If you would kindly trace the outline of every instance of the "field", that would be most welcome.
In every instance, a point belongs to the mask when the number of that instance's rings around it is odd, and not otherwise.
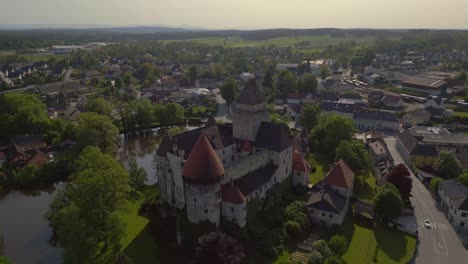
[[[19,57],[22,59],[19,61],[28,62],[43,61],[47,61],[51,58],[55,58],[56,60],[60,60],[67,57],[69,55],[64,55],[60,54],[60,55],[44,53],[17,53],[13,51],[0,50],[0,63],[4,63],[8,62],[8,58],[11,57]]]
[[[323,166],[319,165],[316,166],[316,170],[315,172],[310,174],[309,179],[310,184],[314,185],[318,182],[323,179],[324,175],[323,168]]]
[[[376,224],[373,229],[360,222],[359,220],[349,217],[351,218],[346,219],[344,224],[345,234],[350,240],[350,243],[347,252],[343,255],[343,259],[349,264],[374,263],[408,263],[412,254],[416,247],[416,239],[401,232],[396,230],[390,229],[380,224]]]
[[[254,47],[263,47],[272,46],[285,47],[290,46],[305,53],[312,52],[325,48],[329,45],[336,44],[347,41],[354,41],[358,44],[367,44],[371,45],[375,40],[375,37],[368,36],[364,37],[333,37],[329,35],[320,35],[318,36],[298,36],[275,38],[257,41],[255,40],[246,40],[238,37],[228,38],[201,38],[188,40],[184,40],[188,42],[194,42],[214,46],[221,46],[229,48]],[[165,42],[175,42],[172,40],[162,41]]]

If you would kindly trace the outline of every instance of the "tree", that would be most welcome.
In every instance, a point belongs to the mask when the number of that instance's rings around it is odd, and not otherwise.
[[[64,257],[65,263],[114,263],[121,250],[120,245],[124,226],[117,212],[124,209],[130,190],[128,173],[111,155],[103,154],[97,147],[86,147],[74,163],[75,172],[72,176],[72,180],[62,194],[57,196],[47,216],[52,225],[56,228],[59,243],[64,249]]]
[[[284,215],[286,222],[284,226],[288,233],[292,235],[298,235],[304,231],[309,225],[309,218],[307,213],[306,204],[304,201],[296,201],[287,206],[285,210]]]
[[[307,73],[303,75],[303,76],[300,83],[301,84],[300,86],[302,93],[309,93],[316,94],[317,92],[317,87],[318,83],[316,78],[311,74],[309,73]]]
[[[332,253],[325,240],[317,240],[319,241],[315,241],[312,245],[312,248],[319,253],[325,259],[330,258],[328,257],[332,256]]]
[[[224,66],[221,64],[218,63],[214,65],[214,70],[216,78],[219,82],[220,79],[221,81],[223,77],[225,73],[225,71]]]
[[[299,120],[301,125],[309,131],[310,131],[317,125],[320,113],[320,109],[319,109],[318,105],[314,104],[315,105],[308,104],[304,105],[301,111],[301,112]]]
[[[89,100],[86,105],[87,110],[91,112],[94,112],[101,115],[105,115],[110,117],[112,114],[112,106],[110,102],[100,97],[98,98],[94,98]]]
[[[269,71],[265,73],[262,83],[262,87],[273,88],[273,74]]]
[[[320,154],[331,163],[336,156],[336,150],[339,145],[341,141],[347,140],[351,140],[353,138],[354,128],[354,124],[352,119],[337,115],[329,115],[322,117],[312,131],[309,139],[312,150]]]
[[[398,190],[404,202],[405,201],[409,201],[409,197],[411,196],[412,184],[412,180],[410,177],[410,173],[406,166],[403,164],[399,164],[393,168],[387,176],[387,180],[388,182],[393,184]]]
[[[435,194],[437,194],[438,193],[438,189],[439,185],[443,180],[442,178],[436,177],[431,179],[429,184],[431,191]]]
[[[329,75],[330,77],[330,70],[327,65],[323,65],[320,67],[319,74],[322,80],[325,80]]]
[[[449,179],[454,178],[460,175],[462,172],[459,161],[457,159],[452,153],[445,152],[441,152],[438,157],[433,167],[435,174],[444,179]]]
[[[153,113],[154,115],[154,110],[153,106],[149,100],[139,100],[134,102],[134,118],[135,122],[138,126],[140,131],[144,130],[145,129],[151,128],[153,124],[154,118]]]
[[[199,73],[199,69],[197,65],[191,65],[189,69],[187,75],[192,82],[194,82],[198,79]]]
[[[205,263],[228,264],[235,264],[242,263],[245,257],[244,250],[242,246],[238,241],[223,233],[213,232],[199,237],[196,246],[196,263]]]
[[[387,183],[381,187],[378,192],[373,202],[373,208],[375,212],[378,216],[384,220],[390,220],[396,217],[400,216],[403,208],[403,203],[400,195],[398,191],[395,186],[389,183]]]
[[[129,167],[130,185],[135,191],[139,191],[140,190],[144,187],[146,178],[147,178],[147,174],[145,170],[143,168],[139,167],[134,157],[131,157],[129,161]]]
[[[26,186],[32,184],[37,181],[38,175],[38,170],[35,164],[29,164],[24,167],[16,174],[15,181],[18,185],[22,186]]]
[[[370,170],[372,166],[370,157],[363,143],[360,141],[352,140],[354,141],[347,140],[341,141],[341,142],[336,150],[336,156],[335,160],[337,161],[343,159],[350,168],[357,174],[361,174]]]
[[[133,79],[132,75],[128,72],[124,74],[123,77],[123,81],[126,86],[130,86],[133,80]]]
[[[168,104],[160,104],[156,105],[155,110],[156,121],[164,125],[183,122],[184,118],[184,109],[180,104],[174,103],[170,103]]]
[[[328,245],[330,249],[335,255],[340,256],[344,254],[346,252],[348,244],[346,238],[343,236],[337,235],[335,235],[329,240]]]
[[[313,251],[310,255],[310,256],[307,263],[310,264],[323,264],[325,261],[324,257],[317,251]]]
[[[225,80],[223,85],[221,88],[221,92],[222,96],[226,101],[228,104],[229,105],[238,97],[240,92],[239,89],[237,81],[230,77]]]
[[[79,142],[82,147],[89,146],[96,146],[100,148],[103,152],[107,153],[111,153],[115,152],[116,148],[116,142],[119,131],[117,127],[112,123],[109,117],[96,114],[96,113],[91,112],[89,113],[84,113],[80,115],[79,123],[77,127],[77,138]]]
[[[296,78],[294,74],[293,73],[286,70],[282,70],[284,71],[280,71],[276,79],[275,87],[278,91],[282,99],[286,99],[289,93],[290,93],[296,90]]]

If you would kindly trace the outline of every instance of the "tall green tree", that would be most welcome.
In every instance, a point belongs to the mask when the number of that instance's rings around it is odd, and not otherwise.
[[[91,112],[94,112],[98,114],[108,116],[110,117],[112,114],[112,104],[108,101],[103,98],[99,97],[98,98],[94,98],[89,100],[86,105],[87,110]]]
[[[343,236],[338,235],[334,235],[333,238],[332,236],[328,242],[328,245],[330,249],[334,254],[338,256],[342,256],[346,251],[347,249],[348,243],[345,237]]]
[[[373,208],[376,214],[381,218],[385,220],[390,220],[401,215],[403,207],[403,203],[400,195],[398,191],[394,185],[387,183],[380,188],[373,202]]]
[[[354,134],[354,124],[352,119],[337,115],[327,115],[320,118],[318,124],[312,131],[309,139],[312,150],[318,153],[325,158],[330,162],[332,162],[336,156],[336,150],[340,143],[343,141],[352,139]]]
[[[229,106],[237,97],[238,97],[240,92],[239,89],[238,83],[235,79],[231,78],[227,78],[224,82],[223,86],[221,88],[221,93],[223,98],[225,99]]]
[[[294,74],[293,73],[286,70],[285,70],[278,72],[276,80],[275,87],[278,91],[282,99],[286,99],[289,93],[294,92],[296,89],[296,78]]]
[[[446,152],[441,152],[438,157],[433,167],[435,174],[436,174],[440,177],[445,179],[449,179],[454,178],[460,175],[462,172],[460,164],[454,154]]]
[[[364,145],[361,141],[351,140],[353,141],[347,140],[342,140],[336,150],[336,156],[335,160],[337,161],[343,159],[357,175],[371,170],[372,166],[371,160],[367,150],[366,150]]]
[[[193,83],[194,82],[198,79],[200,72],[199,74],[199,69],[197,65],[192,65],[191,67],[190,65],[189,71],[188,69],[187,75],[190,79]]]
[[[76,131],[77,138],[79,142],[82,147],[91,146],[96,146],[100,148],[102,152],[109,153],[113,153],[116,151],[116,147],[117,137],[119,133],[118,129],[112,122],[109,117],[101,115],[91,112],[81,114],[78,125]]]
[[[318,83],[316,78],[311,74],[309,73],[307,73],[303,75],[303,76],[300,83],[301,92],[305,94],[306,93],[318,94],[317,93],[317,87]]]
[[[323,65],[320,67],[319,74],[322,80],[324,80],[331,74],[330,71],[329,67],[327,65]]]
[[[317,124],[319,119],[320,111],[319,107],[317,104],[311,105],[313,104],[308,104],[303,106],[299,119],[301,125],[309,131],[311,131]]]
[[[96,147],[86,147],[74,163],[76,172],[72,176],[72,180],[67,186],[66,190],[56,198],[47,216],[56,229],[59,243],[64,249],[64,263],[114,263],[121,249],[120,242],[124,233],[124,226],[118,214],[119,211],[123,210],[130,191],[129,176],[123,167],[112,156],[104,154]]]
[[[147,179],[147,174],[144,168],[138,167],[137,161],[133,156],[129,161],[129,166],[130,186],[135,190],[133,191],[138,191],[142,190],[145,184],[145,180]]]

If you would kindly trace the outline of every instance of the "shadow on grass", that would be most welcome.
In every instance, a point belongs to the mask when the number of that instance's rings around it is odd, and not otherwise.
[[[380,224],[375,225],[374,233],[375,237],[379,245],[381,250],[392,259],[396,261],[400,261],[403,258],[408,254],[407,249],[407,244],[408,242],[403,233],[399,231],[390,229]]]

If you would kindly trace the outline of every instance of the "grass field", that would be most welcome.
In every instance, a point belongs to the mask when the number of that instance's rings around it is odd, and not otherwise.
[[[315,184],[318,182],[323,179],[324,175],[323,168],[323,166],[319,165],[317,165],[316,170],[315,172],[310,174],[309,178],[310,184],[316,185]]]
[[[298,36],[275,38],[257,41],[255,40],[246,40],[238,37],[228,38],[203,38],[184,40],[188,42],[194,42],[214,46],[221,46],[230,48],[253,47],[259,47],[272,46],[284,47],[291,46],[303,52],[308,53],[322,49],[329,45],[347,41],[354,41],[359,44],[371,44],[375,41],[375,37],[368,36],[364,37],[333,37],[329,35],[321,35],[317,36]],[[162,42],[175,42],[175,40],[168,40]]]
[[[58,55],[54,54],[34,53],[17,53],[13,51],[0,50],[0,63],[4,63],[7,62],[8,57],[11,56],[17,56],[23,58],[22,60],[26,62],[44,61],[48,61],[51,58],[55,58],[56,60],[60,60],[67,57],[69,55],[62,54]]]
[[[406,263],[410,260],[412,252],[416,249],[416,239],[397,230],[390,229],[380,224],[376,224],[374,229],[362,224],[354,218],[348,218],[344,224],[345,234],[350,239],[350,243],[347,252],[343,255],[343,259],[349,264],[374,263]]]

